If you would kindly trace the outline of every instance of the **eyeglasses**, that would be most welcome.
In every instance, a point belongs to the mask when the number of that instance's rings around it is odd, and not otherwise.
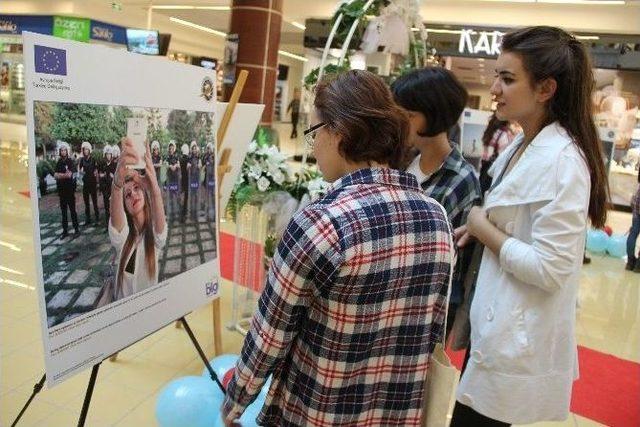
[[[322,127],[326,126],[327,123],[323,122],[321,122],[317,124],[304,131],[303,133],[305,141],[311,149],[312,148],[313,148],[317,131],[321,129]]]

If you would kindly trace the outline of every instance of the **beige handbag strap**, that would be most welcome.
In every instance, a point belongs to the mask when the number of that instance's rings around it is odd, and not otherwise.
[[[454,238],[451,228],[447,213],[443,206],[438,203],[438,205],[441,209],[446,220],[447,228],[449,232],[450,240],[450,247],[449,251],[450,259],[450,267],[447,292],[447,297],[445,303],[445,313],[442,336],[442,344],[444,349],[446,342],[447,320],[448,318],[449,304],[452,288],[453,271],[456,259],[455,255]]]

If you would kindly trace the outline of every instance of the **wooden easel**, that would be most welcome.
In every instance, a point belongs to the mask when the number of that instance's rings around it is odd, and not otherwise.
[[[224,176],[231,171],[232,166],[228,164],[231,153],[231,149],[227,148],[221,151],[223,141],[228,127],[248,76],[248,70],[241,70],[231,96],[227,107],[220,123],[217,134],[217,147],[218,157],[217,174],[218,182],[217,180],[218,203],[220,200],[220,193]],[[220,298],[216,298],[212,303],[213,338],[214,340],[214,356],[222,354],[221,331],[221,317]],[[220,223],[218,223],[218,233],[220,229]],[[219,211],[219,217],[223,214]],[[222,205],[219,202],[218,206]]]

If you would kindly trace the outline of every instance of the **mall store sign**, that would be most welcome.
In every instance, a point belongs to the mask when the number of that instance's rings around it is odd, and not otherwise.
[[[483,54],[490,56],[496,56],[500,54],[500,46],[503,34],[505,34],[499,31],[480,31],[478,32],[471,29],[462,29],[460,34],[458,50],[461,53],[466,53],[474,55]]]
[[[57,37],[78,41],[87,42],[90,37],[90,20],[85,18],[54,16],[53,27],[53,35]]]
[[[53,20],[52,16],[7,15],[0,15],[0,34],[9,34],[18,35],[25,31],[34,32],[44,34],[52,34],[52,30]]]
[[[86,42],[90,40],[98,40],[111,43],[123,45],[127,45],[126,32],[126,28],[111,24],[86,18],[58,16],[16,15],[0,15],[0,35],[20,35],[23,31],[27,31],[42,34],[52,35],[62,38]]]

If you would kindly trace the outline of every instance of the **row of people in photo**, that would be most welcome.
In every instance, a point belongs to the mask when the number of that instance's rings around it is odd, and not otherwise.
[[[157,182],[165,197],[166,209],[172,219],[180,219],[184,222],[188,215],[193,220],[197,220],[199,213],[204,212],[209,220],[215,220],[215,157],[212,143],[207,144],[202,155],[196,142],[192,140],[191,147],[184,143],[181,148],[182,156],[176,154],[176,141],[169,141],[166,157],[162,157],[158,140],[151,143],[151,156]],[[120,155],[119,145],[106,145],[103,149],[103,162],[97,162],[92,155],[93,146],[85,140],[81,145],[81,158],[76,162],[70,156],[70,145],[64,141],[58,141],[57,147],[58,155],[54,176],[59,197],[63,232],[61,238],[68,236],[68,215],[75,230],[79,234],[79,227],[75,204],[76,180],[78,176],[82,181],[82,192],[85,210],[85,225],[91,225],[91,203],[93,207],[93,215],[97,225],[100,220],[100,211],[98,205],[98,190],[102,194],[105,223],[108,227],[110,216],[110,200],[113,180]],[[166,167],[166,179],[161,181],[162,167]]]

